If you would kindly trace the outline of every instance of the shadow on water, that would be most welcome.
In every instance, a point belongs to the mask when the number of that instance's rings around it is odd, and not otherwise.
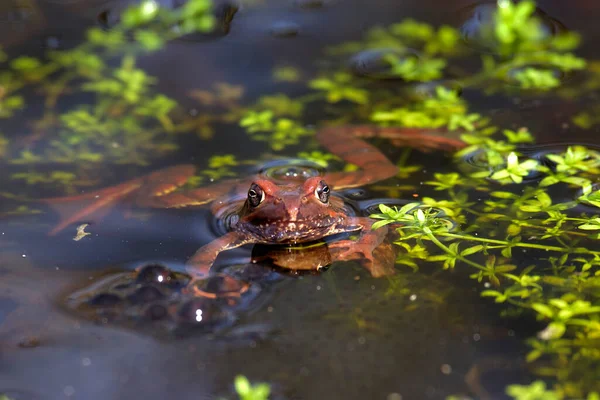
[[[89,221],[88,236],[74,242],[74,228],[49,238],[47,234],[59,216],[40,205],[40,214],[0,218],[0,391],[15,400],[80,398],[92,400],[127,399],[210,399],[232,395],[232,380],[237,374],[272,383],[273,399],[441,399],[452,393],[471,393],[482,399],[502,399],[506,384],[532,380],[524,365],[525,339],[544,327],[530,319],[499,319],[500,306],[480,300],[479,290],[467,276],[426,267],[415,273],[400,268],[392,277],[374,279],[356,262],[338,262],[318,272],[291,272],[263,261],[251,262],[252,246],[235,249],[220,257],[216,267],[220,274],[188,286],[191,277],[181,264],[199,248],[223,232],[207,209],[134,210],[133,218],[123,219],[124,211],[117,206],[101,222]],[[218,34],[177,40],[164,51],[141,59],[141,67],[158,78],[158,90],[183,101],[185,107],[198,107],[185,95],[191,87],[206,87],[217,80],[243,85],[249,98],[280,90],[272,80],[272,65],[290,63],[310,71],[325,45],[358,38],[372,25],[393,23],[407,16],[437,23],[459,23],[458,10],[470,6],[471,2],[405,1],[300,1],[223,3],[219,16],[223,23]],[[125,2],[70,0],[43,0],[26,2],[9,1],[0,7],[0,33],[8,53],[38,54],[43,47],[73,46],[86,27],[97,24],[108,30]],[[517,127],[525,124],[541,134],[537,142],[551,144],[565,139],[590,143],[588,135],[564,125],[564,111],[578,108],[578,104],[512,102],[486,98],[466,90],[466,96],[502,124]],[[230,153],[257,158],[265,151],[264,143],[249,140],[240,128],[223,126],[210,142],[183,137],[181,151],[143,169],[117,166],[110,176],[96,177],[105,184],[115,184],[144,172],[179,163],[203,161],[214,154]],[[575,26],[589,38],[583,52],[598,52],[590,46],[600,35],[596,22],[598,11],[586,15],[584,0],[566,6],[561,1],[540,1],[538,5],[568,26]],[[405,191],[402,198],[384,199],[386,190],[376,186],[343,192],[358,215],[375,212],[375,204],[403,205],[415,199]],[[453,172],[449,156],[414,153],[414,161],[426,166],[405,182],[398,179],[395,186],[418,183],[427,177],[427,170]],[[262,164],[274,175],[296,173],[297,164],[270,161]],[[19,139],[19,122],[8,121],[1,128],[11,139]],[[21,185],[7,175],[0,177],[2,189]],[[29,199],[56,195],[54,187],[47,187],[47,194],[28,193]],[[42,106],[34,103],[22,113],[25,120]],[[542,145],[529,150],[534,158],[548,149]],[[303,89],[290,84],[289,96],[303,93]],[[18,200],[0,197],[8,210]],[[384,149],[398,158],[400,151]]]

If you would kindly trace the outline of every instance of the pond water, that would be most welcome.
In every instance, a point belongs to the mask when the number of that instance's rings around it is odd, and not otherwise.
[[[400,257],[394,275],[372,277],[362,259],[340,260],[327,267],[300,272],[274,266],[267,249],[249,244],[220,254],[209,276],[190,289],[192,277],[184,264],[197,249],[217,238],[228,230],[207,205],[185,208],[141,208],[123,196],[101,214],[84,214],[53,236],[48,233],[64,218],[95,201],[94,191],[144,176],[160,169],[186,163],[198,170],[183,189],[203,187],[216,181],[245,177],[265,170],[273,174],[311,173],[326,168],[352,172],[343,160],[328,158],[313,133],[326,125],[363,125],[378,122],[371,115],[435,96],[435,85],[461,90],[453,109],[438,118],[475,113],[491,121],[477,123],[516,131],[527,126],[536,143],[518,147],[521,157],[549,165],[547,154],[562,154],[570,144],[600,150],[597,88],[600,87],[597,51],[600,8],[590,0],[537,2],[547,35],[576,30],[584,39],[575,54],[588,60],[587,68],[564,72],[557,69],[550,73],[563,82],[559,90],[528,91],[518,81],[478,81],[481,55],[494,53],[477,41],[477,28],[486,21],[492,3],[468,1],[246,0],[216,3],[217,26],[208,33],[181,34],[155,25],[158,37],[148,34],[146,42],[128,31],[120,39],[109,35],[118,32],[125,8],[138,2],[100,0],[6,0],[0,5],[0,44],[7,58],[0,66],[0,393],[11,399],[235,399],[234,377],[244,375],[251,381],[271,384],[271,399],[507,399],[506,386],[544,380],[549,388],[556,384],[564,399],[599,390],[598,336],[581,336],[598,331],[596,309],[585,311],[585,332],[567,331],[565,338],[588,350],[586,361],[573,366],[550,350],[539,360],[525,359],[533,345],[528,341],[554,321],[536,314],[529,303],[578,292],[577,297],[596,307],[598,282],[581,274],[599,269],[598,237],[586,236],[576,228],[598,214],[599,199],[555,210],[569,209],[566,233],[551,237],[552,243],[526,230],[551,215],[522,216],[511,225],[510,204],[525,201],[520,197],[550,173],[529,171],[521,183],[464,183],[461,192],[471,201],[462,214],[434,204],[451,223],[450,233],[489,238],[485,250],[493,255],[506,233],[534,245],[513,250],[513,254],[496,254],[499,264],[515,266],[505,271],[497,266],[501,282],[468,266],[490,265],[482,247],[445,269],[440,260]],[[451,151],[423,151],[424,144],[411,142],[418,149],[392,146],[384,138],[369,138],[400,170],[396,176],[340,192],[352,214],[361,216],[379,212],[378,203],[397,207],[429,197],[447,201],[437,186],[426,182],[449,183],[451,174],[466,176],[481,167],[481,153],[454,158]],[[387,49],[385,35],[365,40],[374,27],[385,27],[409,18],[439,27],[444,24],[462,31],[460,56],[449,51],[439,57],[458,57],[432,84],[387,75],[390,71],[380,54],[422,59],[423,53]],[[540,289],[520,282],[533,291],[508,305],[480,292],[492,289],[501,291],[512,283],[501,273],[528,274],[530,264],[539,268]],[[590,188],[578,181],[547,189],[555,206],[598,191],[598,163],[581,170]],[[93,194],[80,202],[66,202],[62,215],[42,198]],[[156,8],[179,9],[185,0],[147,2]],[[312,257],[310,248],[295,254],[294,266]],[[581,283],[555,283],[572,275],[583,276]],[[447,131],[444,123],[434,126],[454,140],[459,134]],[[216,200],[227,201],[231,188],[217,192]],[[558,262],[547,253],[557,250],[556,258],[568,253],[571,258]],[[598,262],[581,272],[581,264],[590,257]],[[507,191],[504,204],[489,192]],[[338,102],[333,86],[346,88]],[[166,184],[186,176],[168,175]],[[89,28],[98,40],[90,46]],[[262,129],[256,119],[270,120]],[[87,234],[76,237],[78,226]],[[327,83],[307,84],[319,78]]]

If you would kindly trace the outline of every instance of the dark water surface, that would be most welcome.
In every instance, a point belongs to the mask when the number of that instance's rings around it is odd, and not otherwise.
[[[231,251],[219,258],[218,267],[251,282],[250,290],[236,300],[206,313],[216,324],[196,328],[194,316],[179,308],[186,300],[176,287],[169,292],[170,299],[131,300],[115,315],[102,316],[76,309],[77,294],[108,288],[104,280],[122,273],[124,285],[136,278],[131,271],[143,264],[160,262],[181,274],[186,259],[216,236],[212,217],[207,207],[193,210],[149,210],[139,218],[124,219],[118,208],[90,230],[93,235],[74,243],[72,229],[50,238],[46,234],[59,218],[54,212],[41,206],[42,214],[0,218],[0,391],[15,399],[210,399],[226,396],[233,399],[232,382],[236,375],[271,383],[275,399],[442,399],[451,394],[463,393],[482,398],[502,399],[506,384],[532,381],[523,367],[524,338],[533,336],[541,327],[533,320],[500,319],[500,307],[479,298],[482,285],[461,274],[425,267],[417,273],[401,268],[395,277],[374,279],[356,262],[337,263],[320,273],[294,274],[248,263],[250,247]],[[461,10],[472,3],[465,1],[324,0],[321,7],[304,8],[291,0],[243,1],[227,34],[202,40],[176,40],[161,51],[139,59],[139,66],[158,79],[157,90],[175,99],[186,108],[203,110],[186,95],[191,88],[209,88],[215,81],[243,85],[248,99],[282,91],[291,97],[305,93],[306,88],[272,82],[272,66],[292,64],[308,73],[316,71],[324,46],[359,39],[370,26],[391,24],[408,17],[432,23],[461,26]],[[21,54],[38,55],[49,46],[70,47],[79,43],[86,28],[97,25],[100,14],[123,7],[127,2],[91,0],[4,0],[0,6],[0,44],[11,57]],[[537,134],[538,144],[569,141],[600,145],[598,128],[586,131],[569,128],[565,115],[580,103],[541,98],[516,103],[503,96],[484,97],[468,91],[464,94],[475,110],[510,128],[526,125]],[[214,139],[207,141],[191,136],[182,137],[179,152],[143,167],[116,166],[100,169],[101,188],[165,166],[186,163],[204,164],[214,154],[233,154],[242,159],[257,159],[269,151],[263,142],[252,142],[236,124],[218,127]],[[567,26],[586,37],[579,55],[597,57],[600,9],[591,1],[539,0],[538,6]],[[37,192],[9,175],[25,169],[21,166],[2,164],[0,178],[3,192],[22,193],[33,199],[65,194],[49,185]],[[41,108],[33,96],[21,115],[1,122],[0,129],[11,141],[24,136],[27,119]],[[415,154],[415,160],[432,170],[447,172],[454,170],[449,156],[431,157]],[[175,319],[166,324],[149,315],[148,304],[176,304]],[[1,198],[2,209],[10,209],[15,201]],[[388,150],[391,160],[399,159],[402,150]],[[372,198],[384,196],[374,188]],[[102,289],[89,289],[97,281]],[[118,301],[132,294],[124,291]]]

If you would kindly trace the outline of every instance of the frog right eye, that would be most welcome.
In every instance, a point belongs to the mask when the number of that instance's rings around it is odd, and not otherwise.
[[[315,195],[322,203],[327,204],[329,200],[330,194],[330,189],[328,185],[323,181],[320,181],[319,184],[315,190]]]
[[[257,207],[259,205],[263,202],[265,198],[265,194],[263,190],[257,185],[256,184],[252,184],[248,192],[248,200],[249,204],[253,207]]]

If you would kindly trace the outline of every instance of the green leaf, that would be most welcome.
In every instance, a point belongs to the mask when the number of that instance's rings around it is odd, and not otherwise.
[[[546,317],[551,319],[554,317],[554,313],[553,309],[549,306],[545,304],[541,303],[534,303],[530,306],[540,314]]]
[[[461,256],[466,256],[474,254],[483,250],[484,246],[482,245],[476,245],[462,251],[461,254]]]
[[[249,380],[244,376],[238,375],[235,379],[234,383],[237,394],[241,396],[247,395],[250,392],[251,388]]]

